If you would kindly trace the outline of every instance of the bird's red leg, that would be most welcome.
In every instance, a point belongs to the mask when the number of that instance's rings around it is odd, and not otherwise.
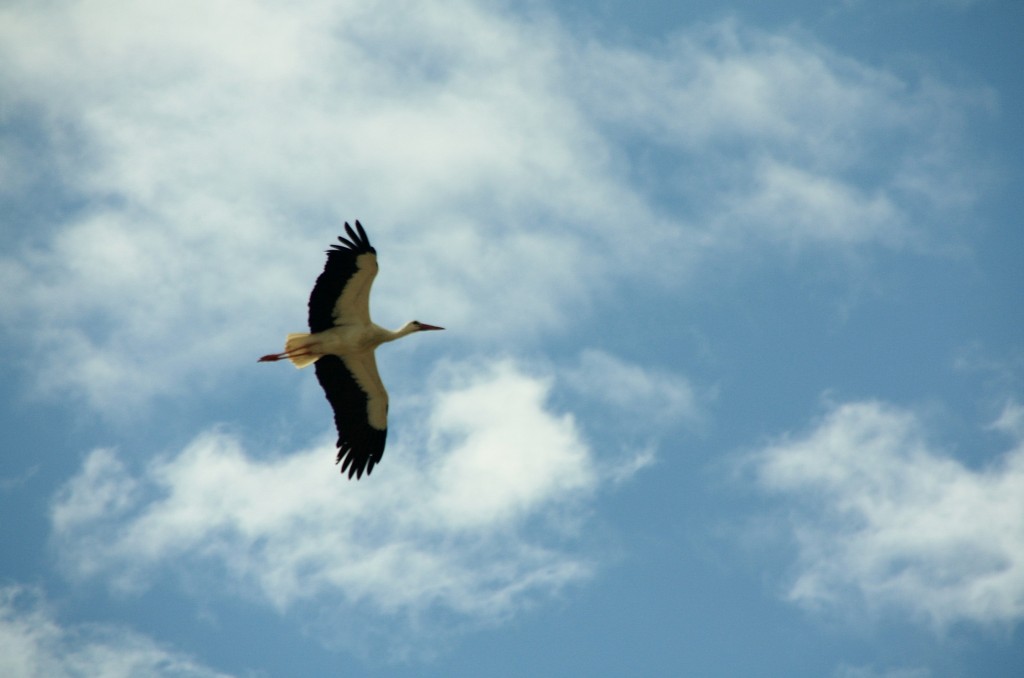
[[[258,362],[265,362],[276,361],[309,355],[312,354],[307,348],[307,350],[296,352],[291,352],[286,351],[281,353],[264,355],[258,359]]]

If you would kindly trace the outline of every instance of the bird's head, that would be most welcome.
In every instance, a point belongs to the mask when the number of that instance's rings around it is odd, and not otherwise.
[[[412,331],[442,330],[446,328],[431,325],[414,320],[409,323]]]

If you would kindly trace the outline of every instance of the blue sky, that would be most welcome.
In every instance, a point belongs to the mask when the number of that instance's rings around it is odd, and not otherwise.
[[[1021,320],[1024,152],[1024,5],[1008,0],[579,3],[261,1],[108,2],[6,2],[0,10],[0,320],[6,351],[0,382],[0,674],[16,676],[480,676],[649,675],[922,678],[1017,675],[1024,659],[1024,324]],[[382,262],[372,304],[376,322],[395,328],[413,318],[449,328],[383,347],[378,358],[392,406],[388,451],[372,477],[352,483],[336,474],[331,414],[311,372],[255,362],[304,325],[306,297],[344,220],[364,223]]]

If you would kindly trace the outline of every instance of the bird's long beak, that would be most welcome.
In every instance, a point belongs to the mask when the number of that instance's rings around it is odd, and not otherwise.
[[[444,330],[445,328],[437,326],[426,324],[421,322],[419,324],[420,330]]]

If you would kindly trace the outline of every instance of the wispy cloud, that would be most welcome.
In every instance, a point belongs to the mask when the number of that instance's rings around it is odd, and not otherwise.
[[[0,299],[2,318],[30,357],[60,350],[62,362],[34,362],[43,391],[82,394],[96,410],[111,413],[153,397],[226,378],[240,352],[265,353],[251,328],[295,329],[321,252],[343,218],[362,217],[383,251],[376,306],[380,319],[397,324],[410,315],[442,319],[476,344],[566,331],[566,318],[583,317],[621,279],[657,280],[681,286],[707,253],[781,242],[787,246],[907,244],[909,211],[925,209],[961,180],[962,160],[949,160],[958,138],[956,112],[970,109],[971,96],[938,86],[923,87],[834,54],[804,35],[768,35],[731,20],[682,32],[665,44],[639,50],[570,33],[549,15],[523,19],[468,2],[364,6],[350,3],[237,1],[216,5],[61,4],[19,3],[0,9],[0,78],[7,100],[10,157],[57,213],[42,229],[16,239],[0,260],[0,285],[20,292]],[[656,168],[629,154],[637,140],[666,160]]]
[[[226,678],[226,674],[219,673],[134,631],[125,628],[93,624],[62,625],[39,592],[34,589],[16,586],[0,587],[0,673],[5,676],[61,678],[77,676],[95,676],[99,678],[115,678],[133,676],[172,678]]]
[[[971,200],[975,183],[957,167],[954,157],[965,111],[990,105],[990,92],[954,90],[927,76],[915,82],[835,53],[802,32],[767,33],[750,29],[734,19],[679,32],[663,46],[647,51],[597,44],[586,54],[583,96],[590,100],[595,119],[611,131],[673,150],[655,175],[645,175],[640,189],[676,196],[675,212],[689,215],[708,245],[740,247],[765,237],[792,246],[878,242],[891,247],[918,246],[929,240],[926,230],[910,229],[908,211],[925,223],[934,220],[936,206]]]
[[[201,434],[183,450],[132,472],[121,457],[107,450],[92,451],[79,473],[64,486],[51,506],[54,543],[70,576],[101,576],[127,592],[148,586],[154,576],[177,563],[204,563],[228,574],[228,590],[264,601],[283,614],[301,606],[314,608],[318,617],[360,605],[371,618],[402,624],[436,612],[459,623],[490,623],[593,575],[594,561],[574,545],[590,499],[599,487],[601,463],[582,438],[572,417],[548,409],[549,381],[527,375],[510,362],[500,362],[484,370],[450,365],[445,387],[433,394],[421,413],[429,426],[394,437],[381,467],[370,479],[352,483],[336,475],[328,435],[320,445],[269,458],[252,455],[235,437],[215,430]],[[338,640],[327,624],[316,633]],[[438,624],[441,633],[452,624]]]
[[[677,433],[684,430],[701,430],[708,418],[708,402],[712,396],[695,388],[687,378],[661,366],[643,366],[629,362],[597,349],[584,349],[577,362],[561,368],[559,383],[573,398],[580,408],[596,414],[588,417],[587,433],[611,447],[618,447],[618,461],[607,471],[615,482],[625,481],[641,470],[657,462],[659,448],[670,433]]]
[[[913,412],[879,402],[869,401],[839,405],[808,432],[784,438],[750,458],[758,486],[787,502],[788,531],[797,549],[795,572],[786,597],[807,608],[836,610],[901,611],[940,630],[960,621],[1009,626],[1024,618],[1024,439],[1021,435],[1019,407],[1010,406],[995,425],[1012,440],[1007,452],[981,469],[968,468],[932,443],[925,425]]]
[[[582,352],[578,365],[564,370],[564,377],[567,385],[582,396],[602,402],[620,413],[619,424],[627,429],[631,421],[638,426],[665,425],[671,423],[694,423],[704,416],[703,407],[690,383],[685,379],[664,369],[654,370],[635,365],[597,349],[587,349]]]

